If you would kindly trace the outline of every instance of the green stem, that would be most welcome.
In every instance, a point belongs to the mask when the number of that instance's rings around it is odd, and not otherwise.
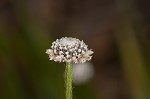
[[[66,83],[65,81],[66,87],[65,85],[66,89],[66,99],[72,99],[72,64],[70,63],[66,63]]]

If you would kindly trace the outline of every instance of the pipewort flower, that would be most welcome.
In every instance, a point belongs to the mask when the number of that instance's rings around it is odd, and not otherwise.
[[[83,41],[83,40],[81,41],[78,39],[70,37],[63,37],[60,39],[58,39],[52,43],[51,49],[47,49],[46,52],[49,56],[49,60],[54,60],[56,62],[66,62],[66,82],[65,80],[66,86],[66,99],[72,99],[72,63],[83,63],[87,61],[91,60],[92,56],[92,55],[94,52],[90,49],[88,49],[88,47]]]

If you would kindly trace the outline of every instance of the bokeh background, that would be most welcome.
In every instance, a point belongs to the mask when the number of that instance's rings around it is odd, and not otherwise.
[[[78,85],[74,84],[73,93],[73,99],[150,99],[150,27],[150,0],[0,0],[0,99],[65,99],[64,76],[65,64],[56,63],[48,60],[48,55],[45,54],[46,49],[50,48],[52,41],[63,36],[75,37],[85,41],[94,52],[93,58],[90,63],[93,64],[94,74],[92,78],[86,82]]]

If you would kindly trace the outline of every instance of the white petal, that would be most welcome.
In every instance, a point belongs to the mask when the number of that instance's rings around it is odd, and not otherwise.
[[[86,53],[89,55],[93,54],[94,52],[90,50],[89,49]]]
[[[53,53],[53,50],[52,49],[48,49],[47,48],[46,53],[49,54]]]

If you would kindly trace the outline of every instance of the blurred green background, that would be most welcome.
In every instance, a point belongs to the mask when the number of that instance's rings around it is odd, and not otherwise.
[[[94,66],[95,74],[91,80],[83,84],[77,85],[73,85],[73,99],[150,99],[150,23],[150,0],[0,0],[0,99],[65,99],[64,75],[65,65],[51,61],[49,61],[48,57],[45,53],[46,49],[50,48],[52,41],[63,36],[69,36],[78,38],[85,41],[94,52],[92,62]]]

